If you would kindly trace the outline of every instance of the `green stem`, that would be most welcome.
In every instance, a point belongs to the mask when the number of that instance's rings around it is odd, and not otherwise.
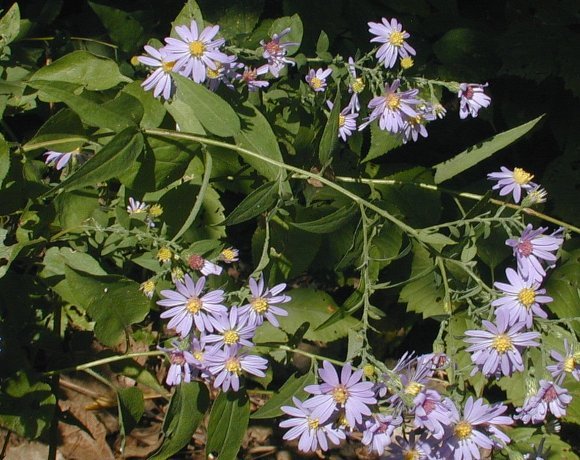
[[[267,347],[273,349],[277,349],[305,356],[315,360],[323,361],[327,361],[334,364],[342,366],[346,363],[341,361],[329,358],[305,351],[300,349],[294,348],[284,345],[280,345],[275,347]]]
[[[33,143],[28,143],[21,147],[21,151],[26,152],[42,148],[48,147],[52,147],[56,145],[74,142],[79,142],[86,143],[90,142],[88,138],[84,137],[76,136],[78,137],[69,137],[51,140],[52,141],[48,141]]]
[[[188,217],[179,231],[174,236],[171,241],[173,243],[179,239],[191,226],[195,220],[202,206],[206,191],[210,180],[212,169],[212,157],[206,149],[205,156],[205,170],[201,186],[194,205]]]
[[[158,350],[155,351],[132,353],[124,355],[118,355],[93,361],[75,366],[70,367],[58,370],[48,371],[43,374],[46,376],[51,376],[69,372],[81,371],[113,362],[121,361],[133,358],[141,357],[146,356],[164,356],[165,352]]]

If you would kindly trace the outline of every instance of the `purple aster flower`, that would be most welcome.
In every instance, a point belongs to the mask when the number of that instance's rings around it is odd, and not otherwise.
[[[213,316],[226,313],[227,309],[222,303],[224,300],[224,290],[219,290],[211,291],[201,296],[206,281],[206,277],[202,277],[195,283],[190,276],[186,274],[183,282],[176,281],[176,290],[162,290],[160,294],[166,297],[166,298],[157,302],[158,305],[170,308],[161,314],[161,318],[171,318],[168,324],[169,328],[174,329],[183,337],[189,334],[194,323],[198,330],[202,332],[208,331],[213,332],[213,325],[209,318],[209,314]]]
[[[154,97],[158,97],[161,95],[166,101],[170,98],[174,89],[172,74],[176,63],[174,58],[169,56],[164,48],[158,50],[146,44],[144,47],[149,56],[140,56],[137,58],[139,62],[147,66],[155,68],[155,70],[145,79],[141,85],[146,92],[152,89]]]
[[[387,446],[391,444],[392,440],[392,436],[395,429],[402,425],[403,421],[402,417],[382,414],[376,414],[364,420],[363,436],[361,441],[364,445],[369,447],[371,451],[375,452],[382,455]]]
[[[215,92],[221,83],[233,91],[235,86],[230,81],[237,76],[236,69],[243,67],[243,64],[236,62],[236,56],[228,56],[230,62],[215,62],[216,69],[212,69],[208,67],[206,69],[207,85],[210,90]]]
[[[515,256],[517,260],[517,268],[519,272],[524,278],[541,283],[546,274],[542,262],[547,262],[548,267],[553,267],[557,258],[555,254],[563,244],[562,228],[558,229],[550,235],[544,235],[548,227],[540,227],[534,230],[531,224],[528,224],[519,238],[511,238],[506,241],[506,245],[512,247]]]
[[[229,347],[243,345],[249,347],[255,346],[251,340],[255,334],[256,326],[248,321],[249,317],[246,315],[240,315],[238,307],[232,307],[227,314],[209,318],[214,327],[216,333],[202,336],[202,342],[206,344],[209,343],[215,343],[221,347]]]
[[[370,382],[361,382],[363,371],[359,370],[352,372],[352,366],[348,363],[344,365],[341,372],[340,379],[334,367],[327,361],[323,361],[323,368],[318,370],[319,375],[324,383],[317,385],[309,385],[304,388],[306,392],[316,395],[304,402],[305,407],[314,408],[313,415],[319,418],[321,422],[328,420],[336,409],[344,409],[346,420],[351,428],[362,422],[362,416],[369,416],[371,412],[369,406],[377,403],[373,389],[374,384]]]
[[[204,276],[215,275],[220,275],[223,269],[219,266],[208,260],[196,254],[192,254],[188,259],[188,264],[192,270],[200,271]]]
[[[193,357],[189,351],[185,350],[177,340],[174,340],[170,349],[159,347],[157,348],[168,354],[168,358],[170,362],[170,366],[166,378],[166,383],[171,386],[179,385],[182,382],[191,382],[191,371],[189,361],[193,360]]]
[[[536,394],[527,397],[522,408],[517,408],[515,412],[519,413],[513,418],[520,419],[526,424],[530,423],[535,424],[544,421],[549,411],[556,417],[560,418],[566,415],[566,409],[572,400],[572,397],[566,389],[559,386],[553,382],[545,380],[540,380],[540,388]]]
[[[532,206],[546,202],[548,193],[544,188],[537,184],[535,184],[531,189],[526,191],[527,194],[522,203],[523,206]]]
[[[426,127],[426,123],[435,120],[435,116],[429,106],[424,105],[420,109],[415,117],[404,117],[404,124],[402,129],[403,139],[403,143],[407,143],[411,139],[416,142],[420,136],[425,138],[429,136]]]
[[[481,108],[485,108],[489,106],[491,102],[491,98],[485,94],[483,89],[489,85],[487,84],[475,84],[461,83],[459,86],[458,96],[460,100],[460,109],[459,114],[461,119],[465,119],[470,115],[477,118],[478,112]]]
[[[351,107],[347,106],[340,112],[339,117],[338,123],[339,129],[338,136],[345,142],[349,136],[350,137],[355,130],[356,132],[356,120],[359,114],[355,112],[352,112]],[[328,107],[332,110],[333,106],[332,102],[328,100],[326,103]]]
[[[182,40],[170,37],[164,39],[167,44],[164,49],[167,54],[167,59],[175,61],[175,65],[174,69],[183,75],[192,78],[195,82],[200,83],[205,81],[207,76],[207,68],[217,71],[217,63],[231,63],[231,57],[218,50],[225,43],[224,39],[214,39],[219,31],[219,25],[205,27],[199,34],[197,23],[192,21],[190,27],[184,25],[175,27],[175,31]]]
[[[499,190],[500,197],[512,193],[515,204],[521,202],[522,190],[530,190],[537,185],[535,183],[531,182],[534,176],[520,168],[516,168],[512,171],[502,166],[501,168],[501,172],[495,172],[487,175],[487,179],[498,181],[492,188],[492,190]]]
[[[146,203],[138,201],[131,197],[129,197],[129,204],[127,207],[127,212],[130,214],[137,214],[146,213],[148,209],[148,205]]]
[[[306,76],[305,79],[309,86],[316,92],[324,92],[327,86],[326,78],[332,73],[332,69],[328,68],[323,70],[322,68],[315,70],[311,68],[309,72]]]
[[[414,421],[413,423],[415,428],[424,428],[433,436],[438,439],[442,438],[444,434],[444,428],[450,423],[451,417],[451,412],[449,408],[450,400],[443,401],[440,394],[436,391],[432,389],[425,389],[419,392],[413,401],[414,405],[412,412],[414,415]]]
[[[476,366],[470,375],[475,375],[479,369],[485,376],[511,375],[515,371],[524,371],[524,366],[521,352],[524,347],[535,346],[540,344],[534,340],[540,337],[539,332],[520,332],[525,326],[525,322],[520,322],[509,327],[508,321],[510,317],[503,311],[497,314],[496,318],[497,324],[484,320],[482,325],[488,330],[468,330],[464,332],[467,337],[463,341],[473,344],[466,349],[467,352],[472,352],[471,359]]]
[[[280,40],[292,30],[287,28],[278,34],[274,33],[270,41],[266,42],[262,40],[260,43],[263,47],[263,51],[262,55],[267,61],[268,68],[271,74],[275,77],[279,77],[279,73],[287,64],[294,65],[294,61],[286,57],[288,47],[300,45],[299,43],[289,42],[281,43]]]
[[[430,444],[423,435],[416,437],[414,432],[411,432],[407,439],[399,435],[395,437],[395,443],[391,445],[389,449],[390,451],[384,459],[387,460],[420,460],[435,459],[430,454],[432,449]]]
[[[242,74],[238,74],[236,78],[246,83],[249,91],[253,92],[257,91],[261,88],[265,88],[269,86],[269,81],[259,80],[258,81],[258,77],[267,74],[269,69],[267,64],[265,64],[257,68],[245,66]]]
[[[554,301],[551,297],[545,295],[546,289],[539,289],[538,283],[524,278],[512,268],[506,268],[506,275],[510,284],[498,282],[494,283],[494,286],[502,291],[506,295],[493,301],[491,305],[497,308],[495,313],[505,312],[508,316],[508,324],[512,325],[519,322],[524,322],[527,328],[531,328],[533,323],[533,317],[536,316],[543,318],[547,318],[546,312],[540,308],[540,304],[544,304]]]
[[[239,312],[240,315],[249,315],[249,323],[259,326],[263,323],[265,317],[273,326],[278,327],[279,323],[276,316],[288,316],[287,311],[276,306],[278,304],[289,302],[291,297],[281,293],[286,287],[285,283],[279,284],[270,289],[265,288],[263,278],[261,275],[258,281],[253,278],[249,278],[249,286],[251,294],[250,303],[242,306]]]
[[[395,64],[398,57],[404,58],[416,54],[415,50],[404,40],[411,37],[406,31],[402,30],[402,25],[394,18],[389,21],[385,18],[382,18],[380,23],[369,22],[368,24],[370,33],[377,36],[372,38],[371,42],[383,43],[377,51],[376,54],[379,63],[383,63],[386,68],[392,68]]]
[[[406,117],[417,117],[418,113],[413,107],[422,102],[416,98],[418,90],[414,89],[401,92],[397,91],[401,81],[397,79],[389,86],[385,86],[385,93],[381,96],[374,97],[369,103],[369,107],[372,111],[367,121],[359,126],[359,130],[363,129],[372,121],[379,118],[379,126],[382,130],[386,130],[394,134],[400,132],[404,127]]]
[[[81,155],[80,148],[78,148],[68,152],[48,151],[43,154],[46,156],[45,162],[47,165],[53,163],[58,171],[59,170],[63,169],[72,159]]]
[[[580,381],[580,359],[576,356],[573,345],[569,345],[567,339],[564,340],[565,355],[560,354],[557,350],[551,350],[550,356],[556,361],[556,364],[547,366],[546,368],[558,384],[560,384],[564,381],[566,374],[571,374],[576,381]]]
[[[348,68],[351,79],[348,88],[349,93],[353,93],[352,94],[350,101],[348,105],[352,113],[359,113],[361,108],[359,99],[358,95],[364,90],[365,86],[364,80],[356,75],[356,69],[354,61],[352,57],[348,57]]]
[[[239,378],[243,371],[259,377],[265,377],[264,371],[268,365],[268,361],[260,356],[252,355],[247,354],[241,351],[241,347],[232,346],[221,349],[214,347],[206,352],[204,356],[208,371],[215,377],[214,388],[221,387],[223,391],[228,391],[230,387],[235,391],[239,391],[240,383]]]
[[[303,452],[314,452],[319,448],[325,451],[329,449],[329,442],[336,445],[346,438],[345,431],[335,427],[334,422],[322,423],[320,419],[313,415],[311,410],[303,405],[301,401],[293,396],[293,402],[296,407],[290,406],[282,406],[281,410],[294,418],[280,422],[280,428],[292,428],[284,434],[283,439],[288,440],[299,438],[298,448]]]
[[[511,439],[495,425],[511,425],[514,421],[508,416],[502,416],[508,407],[501,404],[491,405],[485,404],[482,399],[473,401],[473,397],[469,397],[465,405],[463,418],[460,416],[455,406],[451,406],[452,412],[451,421],[453,425],[451,435],[444,440],[444,444],[454,457],[444,457],[456,460],[471,460],[480,458],[479,449],[491,449],[495,447],[501,447]]]

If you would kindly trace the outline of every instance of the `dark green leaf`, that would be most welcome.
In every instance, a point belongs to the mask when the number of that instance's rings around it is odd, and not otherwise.
[[[108,6],[99,4],[89,1],[89,5],[101,20],[113,42],[119,45],[121,50],[125,52],[130,52],[135,50],[145,42],[144,31],[139,21],[132,16],[127,12]]]
[[[178,452],[190,442],[193,435],[209,406],[209,393],[205,385],[200,382],[191,382],[189,383],[182,383],[176,387],[175,393],[172,397],[164,420],[162,428],[164,435],[164,439],[159,449],[152,454],[149,460],[164,460],[169,458]]]
[[[11,7],[6,13],[0,20],[0,49],[11,42],[16,39],[20,31],[20,13],[19,8],[17,3],[14,3]]]
[[[23,146],[23,149],[28,150],[34,149],[36,145],[42,144],[42,148],[48,150],[53,149],[60,152],[69,152],[81,147],[88,141],[87,133],[78,115],[72,110],[65,108],[52,116],[44,123],[33,138]]]
[[[371,145],[368,153],[363,162],[369,161],[379,157],[385,154],[391,150],[402,145],[401,138],[381,129],[380,128],[377,123],[371,123],[370,127],[371,137]]]
[[[41,81],[64,82],[80,85],[88,90],[97,91],[108,89],[114,87],[122,82],[130,82],[131,80],[120,73],[118,66],[115,61],[101,57],[96,56],[86,51],[79,50],[68,54],[58,59],[49,65],[42,67],[38,70],[30,77],[30,81]]]
[[[580,248],[569,254],[567,260],[554,270],[551,274],[545,286],[547,293],[555,300],[547,305],[548,308],[561,319],[578,317],[578,307],[580,304]]]
[[[160,126],[166,114],[166,109],[159,99],[154,97],[152,91],[144,91],[139,81],[135,81],[125,86],[124,86],[120,94],[125,93],[137,98],[143,108],[143,115],[140,124],[141,127],[145,129],[150,128],[155,128]],[[181,128],[189,132],[192,132],[183,128]]]
[[[126,437],[138,423],[144,412],[144,402],[143,393],[137,387],[131,387],[127,388],[120,388],[117,390],[118,414],[120,428],[121,444],[121,452],[124,451]]]
[[[189,27],[192,21],[196,21],[199,29],[202,30],[204,22],[202,14],[200,8],[195,0],[187,0],[184,6],[179,13],[176,18],[172,23],[172,28],[171,37],[176,37],[175,28],[176,26],[185,25]]]
[[[193,81],[178,74],[174,74],[174,78],[177,89],[177,93],[176,97],[192,107],[194,115],[198,119],[205,129],[214,134],[221,137],[232,137],[239,133],[240,129],[240,121],[236,113],[229,104],[220,97],[205,87]]]
[[[54,202],[58,218],[58,222],[62,228],[72,232],[76,231],[81,232],[80,226],[88,219],[99,206],[98,195],[95,190],[79,190],[77,191],[65,192],[58,195]]]
[[[323,234],[330,233],[340,229],[351,220],[358,215],[358,206],[354,203],[350,206],[341,208],[319,219],[308,222],[291,222],[290,225],[299,229],[310,233]]]
[[[268,210],[277,200],[277,182],[267,182],[249,194],[228,216],[223,223],[225,225],[235,225],[253,218]]]
[[[240,0],[236,1],[226,0],[202,0],[199,2],[204,14],[206,20],[212,23],[220,25],[220,31],[226,39],[234,38],[239,35],[245,35],[250,34],[256,25],[262,12],[264,4],[264,0]]]
[[[141,384],[147,386],[161,395],[167,396],[168,394],[164,387],[160,385],[156,377],[148,370],[132,359],[126,359],[128,360],[117,361],[109,363],[111,370],[117,374],[121,374],[132,379]]]
[[[8,173],[10,166],[10,153],[8,144],[0,133],[0,189],[3,182]]]
[[[341,111],[340,104],[341,99],[340,88],[338,88],[334,100],[334,104],[327,122],[324,129],[319,146],[318,154],[320,163],[323,168],[330,165],[332,161],[332,155],[338,144],[339,123],[340,111]]]
[[[310,371],[303,375],[292,375],[272,397],[259,409],[251,415],[251,419],[261,419],[274,418],[283,415],[281,408],[284,405],[293,405],[292,397],[296,397],[301,400],[306,398],[307,394],[304,390],[305,385],[314,384],[316,379],[314,373]]]
[[[250,412],[249,399],[244,390],[237,392],[222,392],[214,402],[210,415],[207,432],[206,457],[212,454],[221,460],[235,460],[246,432],[249,420]]]

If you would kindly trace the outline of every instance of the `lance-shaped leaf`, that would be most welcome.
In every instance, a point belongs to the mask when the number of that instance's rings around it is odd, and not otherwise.
[[[193,113],[206,130],[220,137],[234,137],[240,130],[240,121],[237,115],[230,105],[220,97],[203,86],[178,74],[173,75],[177,88],[177,98],[190,105],[193,109]]]
[[[486,140],[482,143],[471,147],[447,161],[434,165],[435,173],[434,182],[438,184],[450,179],[473,166],[514,142],[526,134],[542,119],[544,115],[541,116],[517,127],[501,133]]]
[[[292,226],[304,231],[311,233],[322,234],[331,233],[341,228],[356,216],[358,215],[358,210],[357,205],[353,203],[352,205],[340,208],[328,215],[316,220],[308,222],[298,222],[290,223]]]
[[[214,402],[210,415],[207,432],[206,457],[212,454],[220,460],[235,460],[246,432],[249,420],[250,412],[249,399],[245,391],[237,392],[222,392]]]
[[[230,213],[223,223],[225,225],[234,225],[251,219],[268,210],[277,200],[277,182],[269,182],[264,184],[252,192]]]
[[[337,88],[337,92],[334,101],[333,106],[323,132],[319,146],[319,160],[322,167],[328,166],[332,161],[332,155],[338,144],[338,140],[340,112],[340,100],[341,102],[340,88]]]
[[[314,373],[310,371],[303,375],[292,375],[272,397],[258,410],[250,417],[253,419],[264,419],[278,417],[284,414],[283,413],[280,406],[289,405],[293,405],[292,398],[294,396],[300,399],[304,399],[307,395],[307,392],[303,390],[306,385],[314,384],[316,379]]]
[[[126,437],[138,423],[144,412],[144,402],[143,393],[137,387],[131,387],[127,388],[119,388],[117,392],[118,411],[120,428],[121,444],[121,451],[124,451]]]

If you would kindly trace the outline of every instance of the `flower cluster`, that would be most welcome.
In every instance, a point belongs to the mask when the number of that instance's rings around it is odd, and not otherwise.
[[[182,381],[188,382],[193,378],[199,378],[224,391],[238,391],[240,387],[240,378],[244,372],[260,377],[265,377],[264,371],[267,367],[267,359],[248,353],[254,345],[252,341],[256,330],[265,320],[278,327],[276,316],[286,316],[288,312],[277,305],[290,301],[290,297],[281,293],[287,286],[280,283],[270,289],[265,286],[262,277],[257,281],[251,278],[249,286],[250,298],[245,305],[228,307],[225,303],[225,292],[220,289],[207,291],[205,287],[207,278],[201,275],[196,281],[188,274],[184,274],[183,280],[175,280],[175,290],[161,290],[162,299],[156,303],[167,310],[161,312],[161,318],[169,319],[168,327],[178,333],[181,340],[173,340],[171,349],[163,349],[168,354],[171,365],[165,382],[170,385],[176,385]],[[221,252],[231,261],[238,258],[231,248]],[[214,274],[210,267],[209,274]]]
[[[146,224],[150,227],[155,227],[155,219],[163,214],[163,209],[161,205],[157,204],[149,205],[144,202],[137,201],[132,197],[128,198],[129,203],[126,208],[128,214],[132,217],[137,218],[141,216],[144,216]]]
[[[377,382],[363,381],[363,370],[353,371],[351,364],[345,364],[339,374],[329,362],[325,361],[318,373],[322,383],[308,386],[304,389],[313,396],[303,401],[293,398],[294,406],[283,406],[282,410],[292,418],[280,422],[280,427],[290,429],[283,435],[286,440],[298,439],[298,448],[304,452],[312,452],[318,449],[327,450],[358,431],[363,435],[358,437],[368,450],[389,459],[410,458],[447,458],[466,459],[479,458],[475,453],[481,448],[501,447],[510,440],[501,429],[500,425],[510,425],[514,421],[503,413],[508,409],[502,404],[490,405],[479,399],[467,398],[462,416],[453,400],[443,396],[430,385],[435,372],[440,371],[440,364],[448,363],[448,358],[440,353],[416,357],[404,355],[392,370],[380,376]],[[394,434],[401,431],[411,433],[405,437]]]

